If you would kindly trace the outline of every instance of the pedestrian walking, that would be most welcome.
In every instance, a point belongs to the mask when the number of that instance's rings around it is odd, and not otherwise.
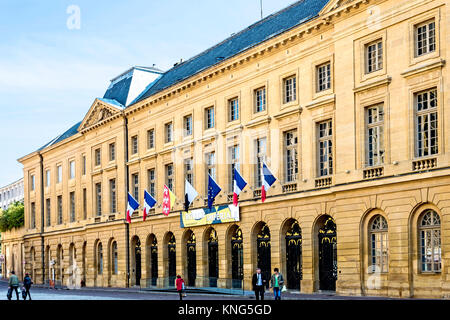
[[[264,297],[265,289],[267,281],[265,277],[261,272],[261,268],[256,268],[256,272],[253,276],[252,281],[253,291],[255,292],[256,300],[264,300]]]
[[[16,292],[17,300],[19,300],[19,295],[18,291],[19,285],[19,280],[17,276],[15,275],[15,271],[11,271],[11,276],[10,276],[8,284],[9,284],[9,288],[11,289],[11,292],[7,299],[11,300],[12,298],[12,294],[13,290]]]
[[[179,293],[180,301],[182,301],[183,295],[185,288],[185,283],[181,276],[182,275],[177,275],[177,278],[175,283],[176,285],[177,292]]]
[[[32,301],[30,291],[31,286],[33,283],[31,278],[28,273],[26,273],[23,281],[24,289],[25,293],[23,293],[23,298],[25,301],[28,295],[30,301],[31,299]]]
[[[270,287],[273,289],[274,297],[275,300],[281,300],[281,291],[284,284],[284,279],[278,268],[276,268],[274,269],[274,273],[271,277],[270,283]]]

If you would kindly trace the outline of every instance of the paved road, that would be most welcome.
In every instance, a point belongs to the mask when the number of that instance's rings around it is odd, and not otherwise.
[[[93,288],[84,288],[79,290],[53,289],[44,288],[33,286],[31,290],[31,296],[33,300],[175,300],[179,300],[178,294],[174,293],[140,291],[135,289]],[[320,294],[285,294],[283,299],[290,300],[374,300],[391,300],[385,298],[363,297],[352,297],[336,296]],[[208,294],[199,294],[189,293],[185,300],[229,300],[254,301],[254,296],[232,296]],[[6,281],[0,281],[0,300],[7,300],[6,294],[8,287]],[[266,300],[273,300],[272,292],[266,292]],[[13,300],[17,299],[13,293]],[[22,299],[20,294],[18,298]]]

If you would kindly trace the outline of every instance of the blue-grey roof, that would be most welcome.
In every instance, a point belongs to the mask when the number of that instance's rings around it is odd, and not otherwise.
[[[108,99],[119,101],[118,102],[123,105],[126,105],[127,100],[132,80],[132,76],[128,76],[109,87],[103,98]]]
[[[97,99],[108,104],[118,107],[122,109],[124,108],[124,105],[120,103],[116,100],[112,99],[99,98]]]
[[[73,136],[78,133],[78,128],[81,124],[82,122],[80,121],[62,134],[57,137],[42,147],[37,150],[40,151],[50,146],[57,144],[57,143],[62,141]]]
[[[154,85],[147,89],[145,93],[140,96],[139,101],[143,100],[188,78],[223,61],[274,37],[316,17],[321,10],[327,4],[329,0],[303,0],[297,2],[286,8],[256,23],[200,54],[176,66],[165,73]]]

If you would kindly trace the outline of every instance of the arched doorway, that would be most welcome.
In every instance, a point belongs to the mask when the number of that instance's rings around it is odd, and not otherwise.
[[[186,244],[187,256],[187,270],[188,278],[187,285],[193,287],[195,287],[196,275],[197,275],[196,254],[196,238],[194,233],[190,231],[190,235],[188,239]]]
[[[294,221],[286,233],[285,239],[286,241],[286,272],[287,288],[294,290],[300,290],[300,282],[302,278],[302,238],[301,229],[299,225],[298,221]]]
[[[135,236],[132,240],[133,256],[133,265],[134,285],[136,286],[140,286],[142,272],[141,267],[141,243],[139,237]]]
[[[169,286],[174,286],[175,284],[176,272],[176,240],[174,235],[170,232],[168,236],[169,241],[168,242],[168,262]]]
[[[231,239],[231,249],[232,271],[232,288],[242,288],[243,272],[243,238],[241,229],[237,228],[234,233]]]
[[[35,279],[35,258],[36,256],[34,247],[32,247],[31,250],[31,278],[34,279]]]
[[[219,275],[218,254],[218,242],[217,233],[215,229],[211,228],[210,233],[209,231],[208,246],[208,256],[209,278],[209,283],[210,287],[217,287],[217,280]]]
[[[81,286],[84,287],[86,286],[86,281],[87,257],[86,252],[87,248],[87,244],[86,240],[83,244],[82,251],[82,275]]]
[[[257,267],[261,269],[261,272],[266,279],[270,279],[271,271],[271,241],[270,230],[266,223],[261,227],[261,231],[257,235]],[[266,286],[270,285],[268,280]]]
[[[334,219],[329,216],[325,216],[321,219],[322,222],[318,232],[319,266],[319,289],[325,291],[336,291],[337,269],[337,238],[336,225]]]
[[[57,249],[56,270],[57,276],[56,274],[56,279],[55,284],[62,286],[63,284],[63,277],[64,273],[63,264],[64,257],[63,256],[63,250],[62,245],[58,245]]]
[[[67,283],[67,287],[71,288],[75,287],[77,283],[76,278],[77,273],[76,258],[76,250],[75,245],[73,242],[69,247],[69,272],[69,277]]]

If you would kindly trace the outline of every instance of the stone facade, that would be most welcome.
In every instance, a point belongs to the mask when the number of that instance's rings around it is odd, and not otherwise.
[[[76,263],[87,286],[132,286],[136,284],[136,243],[139,238],[141,259],[141,285],[146,286],[151,280],[153,238],[157,240],[158,287],[166,286],[169,276],[169,242],[173,233],[176,242],[176,273],[187,277],[187,241],[193,231],[196,239],[196,286],[204,286],[210,273],[208,244],[212,225],[181,229],[179,213],[183,210],[185,171],[185,159],[193,158],[193,185],[200,195],[194,203],[195,208],[205,207],[207,169],[206,154],[215,152],[215,179],[224,191],[216,198],[216,205],[230,204],[230,148],[239,144],[240,171],[249,185],[240,196],[240,223],[214,225],[218,246],[218,287],[229,287],[232,274],[232,236],[238,227],[242,232],[244,290],[251,290],[251,277],[258,264],[258,235],[266,225],[270,230],[270,266],[288,274],[286,233],[296,221],[301,229],[301,292],[310,293],[323,289],[320,233],[331,216],[336,226],[336,292],[340,294],[403,297],[450,297],[450,291],[450,141],[448,137],[449,110],[448,57],[450,6],[445,0],[356,0],[352,1],[330,1],[317,17],[226,60],[124,109],[96,100],[74,136],[22,158],[25,180],[25,225],[21,239],[2,233],[3,248],[23,245],[27,270],[33,270],[36,282],[47,282],[52,271],[48,262],[55,259],[56,280],[65,282],[71,277],[71,266]],[[126,234],[127,187],[132,194],[138,175],[139,203],[143,204],[143,189],[150,190],[150,169],[155,169],[155,197],[159,204],[144,223],[141,210],[134,216]],[[422,145],[418,136],[418,98],[425,90],[435,98],[437,122]],[[258,153],[264,157],[277,180],[262,204],[256,166]],[[173,163],[173,191],[178,198],[172,213],[167,217],[162,214],[163,185],[168,182],[167,169]],[[382,142],[373,153],[375,139],[370,140],[369,109],[380,104],[383,129]],[[417,55],[416,33],[433,22],[435,29],[435,45],[425,54]],[[297,171],[292,171],[287,132],[296,134]],[[387,222],[380,243],[373,229],[375,219],[381,216]],[[369,46],[376,51],[376,71],[367,72]],[[111,179],[115,179],[116,212],[111,211]],[[439,223],[424,225],[427,212],[437,213]],[[209,107],[214,107],[215,123],[214,128],[207,128]],[[239,100],[237,118],[230,109],[231,99]],[[262,87],[266,104],[261,109],[256,100]],[[130,247],[130,279],[127,283],[127,242]],[[62,224],[58,220],[58,196],[62,201]],[[192,134],[186,134],[186,120],[192,118]],[[70,196],[73,191],[76,209],[72,218]],[[258,150],[258,139],[265,139],[266,150]],[[29,189],[31,175],[36,178],[36,190]],[[149,130],[154,130],[154,146],[148,142]],[[97,186],[101,186],[101,211],[97,199]],[[70,178],[70,164],[75,161],[75,176]],[[56,178],[58,165],[62,167],[61,183]],[[42,183],[49,169],[51,178],[50,184]],[[173,140],[167,138],[170,122],[173,129]],[[424,259],[431,242],[433,256]],[[50,204],[50,220],[47,224],[47,200]],[[110,156],[110,145],[114,143],[115,157]],[[371,270],[379,263],[382,272]],[[422,226],[434,231],[431,237]]]

